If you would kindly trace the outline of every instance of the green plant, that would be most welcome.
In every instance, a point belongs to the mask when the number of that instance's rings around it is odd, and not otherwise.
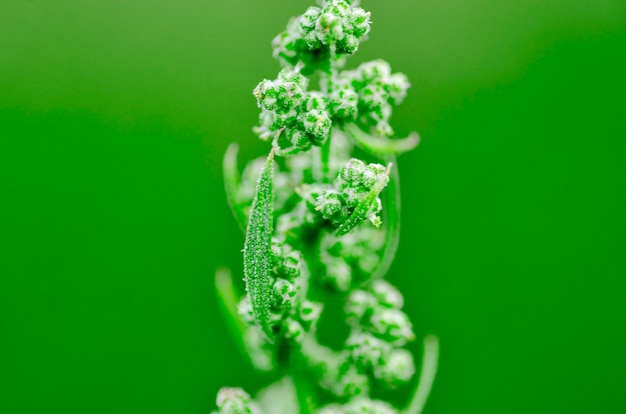
[[[402,102],[410,85],[405,75],[393,72],[383,59],[365,63],[352,70],[344,70],[346,58],[354,53],[370,31],[370,14],[359,7],[356,1],[325,0],[290,21],[287,29],[273,40],[274,54],[283,67],[275,80],[264,80],[253,90],[261,112],[255,132],[272,145],[268,157],[250,162],[241,176],[237,167],[237,147],[232,143],[224,158],[225,187],[230,206],[246,235],[244,250],[244,273],[247,293],[241,300],[228,270],[217,273],[217,291],[239,348],[257,370],[276,372],[283,378],[259,393],[254,400],[241,389],[223,388],[217,397],[218,413],[229,414],[258,413],[379,414],[400,412],[390,404],[374,399],[378,389],[391,388],[410,382],[415,372],[413,357],[403,346],[414,338],[411,324],[403,309],[403,294],[383,279],[395,255],[399,240],[400,196],[396,156],[417,146],[417,133],[401,139],[395,138],[389,120],[393,106]],[[343,318],[349,331],[340,350],[319,343],[316,330],[328,298],[335,296],[344,302]],[[435,337],[426,337],[421,379],[404,413],[420,414],[436,371],[438,345]],[[310,90],[308,75],[319,74],[319,90]],[[370,162],[354,158],[355,145]]]

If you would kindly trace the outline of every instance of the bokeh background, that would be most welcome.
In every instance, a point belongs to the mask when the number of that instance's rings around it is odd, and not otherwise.
[[[227,265],[240,272],[243,237],[227,208],[221,180],[221,157],[229,141],[240,142],[242,159],[252,159],[268,150],[251,132],[258,112],[250,90],[263,78],[273,78],[278,70],[269,43],[291,16],[302,12],[310,1],[164,1],[110,0],[103,2],[1,0],[0,5],[0,413],[208,413],[219,386],[240,385],[253,392],[271,380],[253,372],[234,348],[218,311],[212,279],[216,266]],[[373,15],[373,31],[350,65],[382,56],[413,81],[409,97],[394,113],[394,127],[402,135],[416,128],[422,135],[421,147],[399,160],[403,184],[403,239],[389,279],[403,290],[417,334],[436,333],[443,343],[440,370],[427,413],[625,413],[626,405],[626,4],[623,0],[417,1],[363,1]],[[396,396],[400,403],[407,388]]]

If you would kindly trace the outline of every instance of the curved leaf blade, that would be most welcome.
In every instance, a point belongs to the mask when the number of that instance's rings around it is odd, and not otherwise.
[[[223,169],[224,185],[227,198],[227,201],[232,213],[242,230],[245,231],[247,224],[247,217],[241,206],[237,202],[237,192],[241,183],[241,179],[237,164],[238,146],[236,143],[231,143],[228,147],[224,155],[223,162]]]
[[[395,258],[399,244],[400,236],[400,215],[401,201],[399,172],[397,166],[395,157],[388,157],[388,161],[396,167],[391,169],[389,180],[384,192],[383,202],[385,219],[385,241],[378,265],[372,274],[372,279],[376,280],[384,277],[389,270]]]
[[[256,192],[250,212],[244,248],[244,272],[247,291],[249,295],[256,321],[270,340],[273,336],[269,323],[270,315],[270,261],[271,239],[273,228],[273,169],[274,149],[269,155],[257,182]]]
[[[419,143],[420,138],[416,132],[412,132],[407,138],[391,139],[384,137],[373,136],[365,132],[357,125],[353,123],[348,123],[343,128],[356,143],[360,147],[372,155],[377,156],[399,155],[414,149]]]

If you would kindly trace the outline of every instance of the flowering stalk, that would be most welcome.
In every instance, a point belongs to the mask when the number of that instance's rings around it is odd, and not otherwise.
[[[389,122],[393,106],[402,102],[410,85],[405,75],[393,72],[383,59],[365,63],[352,70],[345,69],[346,58],[355,53],[370,31],[370,13],[360,8],[357,1],[323,0],[296,18],[273,40],[274,56],[283,67],[275,80],[263,80],[253,91],[260,109],[259,124],[253,129],[260,138],[271,143],[270,156],[250,162],[240,176],[237,166],[237,146],[231,144],[224,158],[224,174],[227,197],[236,219],[246,234],[244,249],[244,277],[247,294],[240,299],[228,270],[219,270],[216,281],[221,304],[238,346],[257,370],[279,373],[284,378],[260,392],[254,399],[240,388],[223,388],[218,394],[216,414],[288,414],[299,413],[334,414],[370,413],[375,414],[421,414],[436,371],[438,348],[436,337],[427,337],[419,384],[404,411],[376,398],[377,390],[398,387],[411,381],[415,372],[414,359],[404,346],[415,338],[409,318],[403,311],[403,294],[383,279],[392,262],[398,245],[400,200],[397,156],[416,147],[419,139],[416,132],[403,139],[395,137]],[[320,317],[344,320],[350,332],[339,351],[318,342],[316,331]],[[324,315],[324,305],[333,294],[343,299],[343,315]],[[310,88],[310,74],[320,74],[317,89]],[[353,157],[354,147],[359,147],[368,161]]]

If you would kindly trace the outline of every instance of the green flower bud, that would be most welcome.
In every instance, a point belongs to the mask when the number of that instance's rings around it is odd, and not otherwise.
[[[338,397],[342,398],[358,396],[359,395],[368,395],[370,387],[368,376],[359,372],[354,365],[349,364],[345,364],[340,371],[338,378],[331,391]]]
[[[322,10],[318,7],[312,7],[314,6],[308,8],[306,12],[300,17],[299,22],[299,27],[303,33],[309,33],[315,29],[317,20],[319,19]]]
[[[363,290],[354,290],[347,298],[345,306],[345,311],[346,317],[351,324],[359,326],[363,318],[369,318],[373,313],[376,307],[377,303],[375,296],[370,293]]]
[[[286,131],[286,137],[289,143],[288,145],[281,145],[281,155],[285,155],[293,153],[303,152],[307,151],[311,149],[313,145],[309,136],[305,131],[296,127],[292,127]],[[279,140],[279,146],[283,142]]]
[[[278,92],[276,87],[272,81],[266,79],[259,83],[255,89],[254,89],[253,93],[257,100],[258,106],[267,110],[271,111],[277,109],[277,98]]]
[[[220,414],[258,414],[259,410],[246,392],[239,388],[223,388],[219,390],[217,398],[217,405],[220,410]]]
[[[305,300],[300,306],[298,310],[298,316],[303,328],[307,331],[315,330],[316,325],[321,315],[323,308],[322,304],[309,301]]]
[[[325,219],[331,219],[342,211],[343,205],[341,197],[339,193],[335,190],[326,190],[317,198],[316,203],[316,210],[320,212]]]
[[[353,89],[342,89],[333,91],[330,96],[329,108],[332,115],[338,118],[353,119],[357,114],[358,95]]]
[[[304,103],[304,107],[307,111],[318,110],[322,111],[326,109],[327,105],[326,99],[321,93],[316,91],[311,92],[307,93]]]
[[[401,104],[406,96],[408,88],[411,87],[407,77],[402,73],[395,73],[388,78],[388,83],[384,86],[389,95],[389,103],[395,105]]]
[[[287,318],[284,322],[282,328],[282,333],[285,338],[293,341],[298,342],[302,341],[303,337],[304,337],[305,331],[301,324],[297,321],[291,318]]]
[[[414,334],[412,330],[412,326],[410,321],[405,313],[397,309],[385,308],[379,308],[374,313],[370,320],[370,328],[373,334],[384,340],[397,345],[403,345],[408,341],[414,339]]]
[[[373,375],[387,385],[392,387],[406,383],[411,379],[415,372],[415,367],[413,357],[410,352],[404,349],[395,349],[388,356],[383,364],[380,364],[374,368]]]
[[[281,308],[288,307],[296,293],[295,287],[292,283],[287,280],[281,278],[277,278],[273,286],[273,290],[276,306]]]
[[[320,110],[314,109],[302,115],[301,120],[304,130],[310,135],[311,142],[315,145],[322,145],[328,137],[332,123],[328,113],[326,110]]]
[[[353,8],[349,20],[351,25],[352,31],[354,35],[360,38],[367,34],[370,29],[370,21],[371,13],[367,12],[361,8]]]
[[[350,358],[360,369],[371,371],[382,365],[386,364],[386,360],[392,352],[392,345],[367,333],[357,331],[352,333],[346,342],[346,349],[349,353]]]
[[[403,305],[403,297],[399,290],[392,285],[388,281],[382,280],[376,280],[372,282],[371,289],[373,295],[381,306],[394,308],[401,309]]]
[[[326,262],[326,273],[324,279],[328,283],[336,290],[344,292],[350,289],[352,278],[352,269],[342,258],[333,258]]]

